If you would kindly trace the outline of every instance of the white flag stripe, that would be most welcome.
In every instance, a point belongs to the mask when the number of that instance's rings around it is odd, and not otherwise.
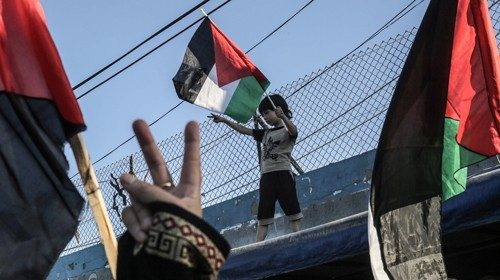
[[[384,269],[381,256],[380,245],[378,237],[377,230],[374,226],[373,220],[373,216],[371,210],[371,206],[369,202],[368,209],[368,230],[369,252],[370,257],[372,272],[373,276],[375,280],[390,280]]]
[[[216,65],[214,65],[209,74],[195,100],[194,104],[207,109],[220,113],[224,113],[240,81],[241,80],[237,80],[230,83],[221,88],[216,84],[217,78]]]

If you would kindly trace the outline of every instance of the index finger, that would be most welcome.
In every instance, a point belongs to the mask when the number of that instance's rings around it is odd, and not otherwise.
[[[151,133],[148,125],[142,120],[136,120],[133,124],[133,129],[136,136],[145,159],[148,167],[150,171],[154,184],[161,185],[167,182],[171,182],[172,180],[170,175],[165,161],[160,151],[157,146]]]
[[[193,197],[200,197],[201,179],[200,152],[200,142],[199,127],[196,122],[190,122],[186,125],[185,132],[185,145],[184,156],[181,174],[180,184],[187,189],[183,189],[186,195]]]

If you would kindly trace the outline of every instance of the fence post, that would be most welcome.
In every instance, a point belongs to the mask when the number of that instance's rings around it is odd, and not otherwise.
[[[87,195],[88,201],[94,215],[95,221],[99,230],[100,236],[110,268],[113,279],[116,279],[117,257],[117,241],[112,226],[95,172],[93,167],[85,144],[81,133],[78,134],[70,138],[70,144],[74,154],[81,178]]]

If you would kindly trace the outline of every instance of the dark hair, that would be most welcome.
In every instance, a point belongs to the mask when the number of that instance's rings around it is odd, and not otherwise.
[[[276,107],[281,107],[281,108],[286,116],[290,119],[292,118],[292,113],[289,108],[287,103],[283,97],[277,94],[276,94],[269,95],[269,98],[266,95],[259,105],[258,109],[260,114],[262,115],[264,111],[269,110],[273,111],[275,110],[272,103],[271,103],[269,99],[270,98]]]

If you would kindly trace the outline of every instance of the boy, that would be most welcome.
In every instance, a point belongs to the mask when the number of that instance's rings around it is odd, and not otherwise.
[[[269,129],[251,129],[228,120],[223,117],[212,114],[209,118],[212,118],[215,123],[224,123],[241,134],[252,136],[257,141],[263,143],[261,159],[261,176],[259,188],[258,225],[256,241],[263,241],[267,235],[268,226],[274,222],[275,203],[277,199],[290,222],[291,226],[293,232],[300,230],[300,220],[303,216],[299,205],[295,187],[295,180],[290,168],[290,159],[292,150],[298,135],[297,127],[291,121],[292,114],[284,98],[276,94],[265,98],[261,102],[258,109],[266,123],[274,127]],[[276,107],[274,109],[273,102]]]

